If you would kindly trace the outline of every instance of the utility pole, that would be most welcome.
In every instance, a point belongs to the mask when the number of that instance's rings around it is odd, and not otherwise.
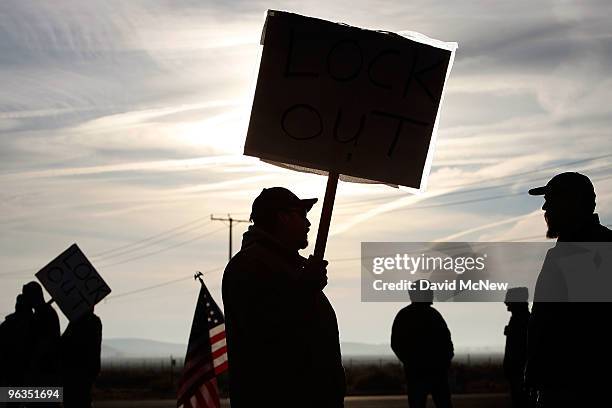
[[[232,218],[230,214],[229,213],[227,218],[218,218],[211,215],[211,220],[216,221],[228,221],[229,223],[229,254],[228,261],[231,260],[232,254],[232,229],[233,223],[247,223],[251,222],[249,220],[245,220],[237,219]]]

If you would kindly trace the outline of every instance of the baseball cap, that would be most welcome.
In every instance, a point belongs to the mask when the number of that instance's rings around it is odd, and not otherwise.
[[[270,188],[264,188],[257,198],[254,201],[252,205],[251,220],[259,214],[273,210],[280,210],[296,208],[303,208],[308,212],[318,200],[317,198],[305,199],[298,198],[294,193],[287,189],[282,187],[274,187]]]
[[[574,172],[565,172],[554,176],[545,186],[534,188],[529,190],[529,195],[571,195],[595,199],[595,194],[593,185],[588,177],[580,173]]]

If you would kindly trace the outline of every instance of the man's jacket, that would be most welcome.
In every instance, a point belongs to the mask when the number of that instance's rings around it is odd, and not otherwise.
[[[449,330],[443,318],[439,312],[428,304],[413,303],[399,311],[392,326],[391,345],[392,349],[404,366],[407,380],[434,378],[446,374],[454,354],[454,350]]]
[[[594,213],[592,223],[568,236],[560,237],[556,246],[548,251],[537,282],[528,335],[528,357],[526,379],[529,384],[540,390],[553,389],[590,389],[590,393],[601,390],[602,386],[608,387],[612,379],[608,369],[612,363],[612,337],[609,323],[612,312],[612,302],[573,302],[563,301],[562,297],[573,289],[560,277],[555,262],[568,250],[559,248],[570,248],[573,242],[612,242],[612,231],[600,224],[598,217]],[[603,273],[612,273],[612,270],[604,270]],[[577,270],[578,275],[583,271]]]
[[[92,312],[86,314],[75,321],[70,322],[61,337],[61,353],[62,373],[64,389],[64,406],[91,406],[91,389],[100,371],[101,365],[102,324],[100,318]]]
[[[305,259],[296,252],[288,249],[264,231],[252,226],[244,235],[241,250],[231,259],[224,272],[222,289],[226,327],[230,383],[230,399],[232,408],[253,407],[341,407],[345,389],[345,381],[340,352],[338,326],[334,310],[320,288],[314,287],[303,275],[302,269]]]
[[[512,381],[518,380],[522,381],[524,375],[524,371],[527,358],[527,345],[528,327],[530,315],[527,303],[523,309],[513,311],[509,322],[503,331],[506,338],[503,366],[505,376]]]

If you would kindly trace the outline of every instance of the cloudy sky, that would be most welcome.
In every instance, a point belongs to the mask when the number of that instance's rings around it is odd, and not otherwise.
[[[227,225],[210,221],[210,214],[247,218],[252,200],[264,186],[290,186],[298,195],[323,197],[325,178],[283,170],[242,155],[260,48],[259,40],[267,8],[285,10],[372,29],[420,32],[430,37],[459,43],[442,110],[437,144],[427,193],[417,196],[385,186],[340,183],[327,253],[330,281],[326,291],[338,313],[342,341],[387,343],[393,318],[402,303],[360,303],[359,258],[361,241],[418,241],[441,240],[491,241],[537,239],[545,234],[540,199],[521,194],[560,171],[579,170],[591,176],[597,188],[599,213],[604,224],[612,222],[611,127],[612,5],[604,1],[423,2],[419,1],[235,1],[211,2],[202,0],[58,1],[0,1],[0,300],[0,315],[11,313],[16,293],[35,272],[72,243],[77,241],[113,289],[112,295],[96,309],[103,320],[105,337],[139,337],[176,342],[187,341],[198,285],[190,278],[196,270],[205,271],[210,290],[220,298],[220,281],[227,256]],[[507,314],[502,304],[440,304],[459,348],[501,347]],[[233,240],[237,243],[247,224],[237,224]],[[312,214],[314,241],[320,206]]]

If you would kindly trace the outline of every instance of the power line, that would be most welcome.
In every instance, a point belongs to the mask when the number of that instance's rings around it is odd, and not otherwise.
[[[231,260],[233,254],[232,247],[232,242],[233,232],[232,234],[233,223],[250,223],[250,221],[249,220],[245,220],[237,219],[232,218],[230,214],[229,213],[227,218],[222,218],[214,217],[212,214],[210,217],[211,221],[224,221],[222,222],[228,221],[229,223],[229,252],[228,261]]]
[[[543,238],[545,237],[540,234],[536,235],[527,236],[519,237],[513,237],[499,242],[515,242],[528,240],[530,239]],[[338,258],[327,260],[330,262],[341,262],[352,261],[366,259],[368,258],[358,257]],[[605,227],[612,227],[612,224],[606,224]],[[485,243],[488,241],[474,241],[480,243]],[[459,242],[471,242],[469,241],[456,241]]]
[[[528,236],[512,238],[511,237],[510,241],[522,241],[539,238],[545,238],[540,235],[531,235],[533,236]],[[606,224],[605,227],[612,227],[612,224]]]
[[[494,180],[498,180],[513,177],[524,175],[547,170],[556,169],[563,167],[591,161],[599,160],[605,158],[612,157],[612,154],[607,154],[605,155],[597,156],[559,164],[549,166],[540,168],[539,169],[516,173],[509,175],[493,177],[489,178],[487,182]],[[478,181],[470,183],[457,185],[447,187],[457,187],[466,186],[478,184],[482,183],[482,181]]]
[[[186,276],[188,277],[183,277],[164,282],[154,285],[144,287],[115,295],[109,296],[103,300],[106,304],[108,301],[123,297],[132,295],[158,288],[174,284],[180,282],[185,281],[192,278],[191,276]]]
[[[201,235],[179,243],[154,251],[123,260],[98,267],[101,269],[110,267],[122,264],[161,253],[171,249],[186,245],[193,242],[220,231],[225,228],[221,228],[212,231],[206,234]]]
[[[385,213],[390,213],[407,211],[432,208],[467,204],[471,203],[488,201],[511,197],[526,194],[523,192],[518,192],[509,194],[466,200],[444,203],[417,206],[386,211]],[[107,268],[157,254],[178,247],[185,245],[217,232],[218,232],[224,228],[222,228],[177,244],[147,253],[106,265],[100,266],[100,268]],[[0,274],[7,277],[12,276],[18,276],[17,274],[22,272],[10,272]],[[600,181],[612,178],[612,175],[594,179],[591,181]],[[223,221],[227,221],[231,218],[234,222],[238,221],[229,217],[227,220],[223,218]],[[230,260],[231,258],[231,238],[230,240]],[[342,215],[351,215],[351,213]],[[240,220],[240,222],[245,222],[244,220]],[[528,237],[523,239],[530,239]]]
[[[471,203],[488,201],[505,198],[522,195],[527,195],[522,191],[520,192],[512,193],[500,195],[485,197],[449,202],[443,203],[414,206],[386,211],[383,213],[391,213],[415,210],[432,208],[449,206],[467,204]],[[612,174],[608,176],[594,179],[591,181],[600,181],[612,178]],[[348,213],[339,213],[342,215],[352,215],[364,213],[361,211],[356,212]]]
[[[126,292],[121,293],[114,295],[109,296],[103,300],[105,303],[109,301],[114,299],[132,295],[146,291],[166,286],[170,285],[190,279],[193,279],[193,275],[174,279],[157,284],[140,288]],[[219,267],[202,272],[204,274],[217,271],[223,269],[223,267]]]
[[[524,195],[524,192],[516,192],[518,193],[513,193],[494,196],[477,198],[473,199],[457,201],[450,202],[417,206],[412,206],[404,208],[400,208],[387,211],[384,212],[385,214],[399,212],[415,210],[449,206],[466,204],[471,203],[487,201],[495,200],[515,196]],[[362,214],[364,211],[355,211],[357,212],[346,213],[342,213],[339,215],[351,215]]]
[[[157,239],[133,248],[126,249],[122,251],[108,255],[99,257],[92,257],[92,260],[97,262],[115,258],[130,254],[166,241],[172,238],[180,236],[190,232],[201,228],[211,224],[209,221],[201,225],[197,224],[193,226],[186,229],[163,236]]]
[[[98,262],[119,257],[143,250],[144,249],[169,240],[176,237],[186,234],[190,232],[210,225],[210,221],[200,225],[195,225],[186,229],[174,233],[169,235],[163,236],[155,240],[139,246],[139,247],[127,249],[116,253],[100,257],[92,257],[92,260]]]
[[[122,297],[130,296],[136,294],[146,291],[155,289],[161,287],[167,286],[193,278],[194,277],[190,275],[190,276],[174,279],[157,284],[140,288],[130,291],[110,296],[104,299],[105,303],[110,300]],[[333,258],[328,261],[330,262],[340,262],[360,260],[364,258],[360,257],[338,258]],[[513,242],[525,240],[530,239],[541,238],[541,235],[537,235],[522,237],[511,238],[506,242]],[[210,273],[222,270],[225,267],[218,267],[202,272],[205,273]],[[611,227],[612,224],[607,224],[606,227]]]
[[[157,250],[142,254],[126,259],[100,266],[97,268],[107,268],[111,267],[154,255],[179,247],[183,246],[213,234],[220,231],[225,228],[221,228],[209,232],[205,234],[197,236],[185,241],[180,242],[176,244],[166,247],[161,248]],[[31,268],[14,271],[4,272],[0,272],[0,277],[10,277],[31,276]]]
[[[135,250],[139,250],[152,244],[162,242],[170,237],[179,235],[197,228],[194,224],[206,220],[211,221],[206,217],[201,217],[154,235],[134,242],[94,254],[91,259],[108,259],[127,254]],[[567,166],[590,161],[593,161],[612,156],[612,154],[583,159],[510,175],[490,178],[486,182],[529,174],[560,167]],[[518,195],[516,194],[502,195],[454,202],[412,207],[387,211],[388,212],[408,211],[414,209],[420,209],[465,204],[475,202],[493,200]],[[204,235],[185,242],[145,254],[104,266],[109,267],[159,253],[180,246],[187,244],[208,235]],[[458,191],[454,191],[436,196],[436,198],[455,194],[466,193],[501,187],[516,184],[514,183],[507,183],[503,185],[482,187],[473,189]],[[22,273],[29,272],[31,268],[25,268],[16,271],[0,272],[0,276],[15,276]],[[359,204],[390,199],[387,197],[378,197],[373,199],[357,200],[346,204]],[[167,234],[186,228],[189,227],[188,230],[176,233],[164,238],[160,238]],[[462,184],[453,187],[467,186],[482,183],[482,181],[478,182]],[[340,213],[337,215],[352,215],[358,213]],[[608,165],[593,169],[595,170],[607,168]],[[595,181],[603,180],[609,177],[592,180]],[[533,180],[533,181],[546,178],[548,177],[541,177]],[[215,229],[211,234],[220,231]],[[108,255],[118,251],[119,253]],[[131,248],[141,246],[141,248]],[[202,226],[209,224],[205,223]],[[243,222],[246,220],[239,220]]]
[[[174,232],[198,223],[204,221],[208,221],[203,224],[206,225],[211,221],[206,217],[201,217],[196,219],[178,226],[161,232],[149,237],[127,244],[94,254],[90,257],[93,259],[98,258],[104,258],[107,254],[119,251],[122,251],[128,248],[135,246],[139,246],[144,243],[150,243],[149,241],[155,240],[157,238],[165,235],[165,234]]]
[[[400,212],[405,211],[432,208],[467,204],[471,203],[488,201],[516,196],[525,194],[523,192],[513,193],[488,197],[471,199],[452,202],[417,206],[386,211],[386,213]],[[115,263],[103,266],[106,267],[117,265],[159,253],[192,242],[210,234],[208,234],[165,248]],[[232,218],[228,213],[228,218],[216,218],[211,215],[210,220],[229,221],[229,259],[231,259],[232,253],[232,226],[233,222],[250,222],[247,220],[241,220]],[[484,187],[463,191],[465,193],[500,187],[514,184],[516,183],[508,183],[501,186],[494,186]],[[182,228],[191,224],[191,222],[161,233],[142,241],[146,241],[172,231]],[[585,159],[568,163],[566,165],[604,158],[612,155],[605,155],[598,157],[589,159]],[[593,181],[600,181],[610,178],[611,176],[601,178],[593,179]],[[154,242],[162,241],[177,234],[174,234]],[[607,169],[610,167],[606,165],[595,169]],[[451,195],[459,192],[452,192],[441,195],[442,196]],[[547,176],[534,179],[532,181],[549,178]],[[344,213],[341,215],[349,215],[358,213]],[[195,221],[200,221],[205,218],[201,218]],[[503,176],[499,178],[506,178],[509,176]],[[211,234],[220,230],[214,230]],[[120,253],[115,256],[120,256]],[[111,251],[104,251],[107,253]],[[526,174],[527,172],[521,173]]]
[[[431,197],[432,198],[446,197],[451,195],[464,194],[510,186],[515,185],[518,181],[491,186],[487,186],[464,190],[458,190],[452,191]],[[368,199],[356,200],[341,204],[341,208],[345,208],[354,206],[358,206],[369,203],[388,200],[395,197],[383,196],[385,197],[376,197]],[[489,182],[491,179],[484,181],[451,186],[449,187],[460,187]],[[598,171],[610,168],[610,163],[602,166],[597,167],[587,170],[592,171]],[[530,182],[541,180],[550,179],[550,176],[543,176],[533,179],[526,180],[523,182],[532,181]],[[519,173],[515,175],[501,176],[505,178],[517,176],[522,173]],[[539,172],[540,170],[532,171],[532,173]],[[595,159],[600,159],[600,157]]]

